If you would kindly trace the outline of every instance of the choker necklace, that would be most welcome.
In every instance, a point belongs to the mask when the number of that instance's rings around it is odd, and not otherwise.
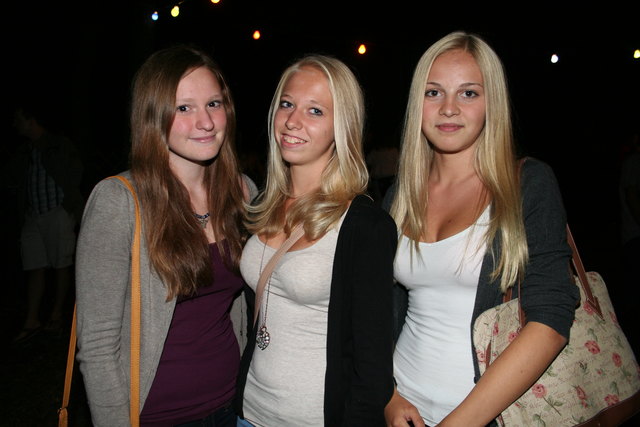
[[[257,346],[262,350],[266,349],[270,342],[270,335],[267,329],[266,323],[267,317],[268,303],[270,291],[271,276],[269,278],[267,285],[264,314],[262,325],[259,329],[257,333],[256,338]],[[267,248],[268,239],[266,239],[263,248],[261,259],[259,272],[259,276],[261,275],[263,268],[263,262],[266,246]],[[255,310],[259,310],[259,307],[255,307]]]
[[[204,228],[206,228],[210,214],[208,211],[206,214],[202,215],[200,215],[196,213],[194,213],[194,215],[204,230]]]

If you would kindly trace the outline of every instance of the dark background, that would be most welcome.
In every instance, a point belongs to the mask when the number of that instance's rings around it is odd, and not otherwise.
[[[34,91],[48,107],[60,130],[68,134],[81,150],[86,170],[83,187],[87,195],[98,180],[127,168],[129,92],[132,74],[150,53],[169,44],[180,42],[194,43],[212,53],[225,72],[235,98],[238,116],[238,152],[244,160],[251,152],[264,160],[268,105],[282,70],[297,57],[312,52],[334,55],[351,66],[365,89],[368,117],[365,150],[380,142],[398,144],[411,76],[418,59],[431,43],[448,33],[458,29],[478,33],[491,44],[504,61],[510,85],[516,137],[520,151],[548,162],[556,172],[566,205],[568,217],[587,269],[599,271],[606,279],[619,316],[638,353],[635,312],[639,303],[626,292],[639,284],[621,283],[620,264],[618,177],[620,163],[640,122],[639,88],[640,60],[633,60],[633,50],[640,48],[637,2],[605,2],[591,8],[582,2],[571,8],[552,3],[511,3],[499,6],[483,3],[403,1],[374,2],[356,1],[285,1],[223,0],[217,6],[206,0],[183,0],[178,19],[168,16],[172,3],[166,1],[114,2],[16,2],[4,5],[1,14],[3,33],[4,99],[2,161],[7,161],[18,142],[11,126],[11,105]],[[5,353],[1,381],[10,414],[0,425],[52,425],[61,392],[66,345],[64,336],[42,337],[26,346]],[[2,229],[6,294],[2,310],[3,329],[1,339],[8,343],[23,322],[24,296],[13,195],[3,188]],[[365,43],[369,50],[363,57],[355,52],[360,43]],[[250,37],[256,28],[263,34],[257,42]],[[550,55],[558,53],[561,62],[552,65]],[[154,22],[149,16],[156,9],[162,16]],[[246,169],[259,184],[259,171]]]

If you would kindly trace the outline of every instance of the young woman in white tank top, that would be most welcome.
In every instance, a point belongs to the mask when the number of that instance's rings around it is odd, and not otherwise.
[[[521,179],[513,148],[506,81],[499,58],[485,42],[476,36],[458,32],[442,38],[426,51],[416,68],[409,98],[397,185],[386,201],[393,200],[391,212],[399,228],[400,239],[395,265],[395,278],[408,289],[408,310],[394,353],[394,371],[397,387],[385,413],[388,426],[429,425],[450,426],[483,426],[491,422],[539,377],[566,343],[577,297],[577,290],[568,274],[570,251],[566,243],[564,212],[555,181],[545,165],[537,161],[526,162]],[[504,353],[479,377],[476,357],[471,340],[471,327],[477,314],[500,303],[502,292],[521,279],[528,323]]]

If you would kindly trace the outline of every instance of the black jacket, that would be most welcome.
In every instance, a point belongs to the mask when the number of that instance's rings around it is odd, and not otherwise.
[[[397,230],[391,217],[366,196],[358,196],[352,202],[340,229],[334,258],[328,315],[324,410],[325,426],[385,426],[383,409],[391,397],[394,389],[392,360],[393,347],[392,328],[392,306],[393,262],[397,245]],[[234,407],[238,414],[243,417],[242,409],[244,388],[255,345],[255,338],[249,340],[242,357]],[[252,305],[253,292],[246,294]],[[255,330],[248,336],[255,337]]]

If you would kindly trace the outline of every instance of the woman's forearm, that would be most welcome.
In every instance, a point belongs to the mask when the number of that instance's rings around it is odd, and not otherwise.
[[[559,334],[553,329],[541,323],[535,322],[529,322],[522,330],[519,335],[489,367],[469,394],[460,405],[445,418],[439,425],[466,426],[484,426],[497,416],[536,382],[566,344],[566,338]]]

